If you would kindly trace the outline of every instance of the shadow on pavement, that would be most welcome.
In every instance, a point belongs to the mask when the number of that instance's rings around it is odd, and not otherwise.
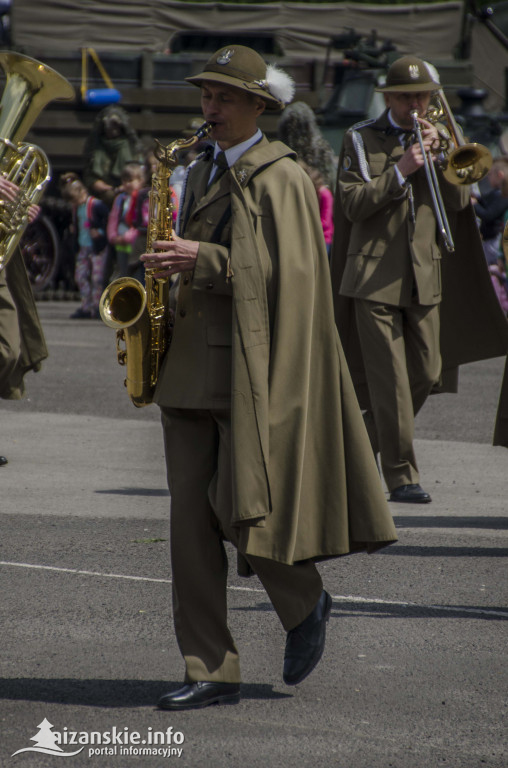
[[[78,679],[10,678],[0,678],[0,700],[32,701],[84,706],[122,708],[149,706],[154,707],[161,695],[181,687],[183,683],[174,681],[120,680],[95,679],[87,680]],[[267,700],[291,698],[293,694],[287,694],[274,691],[270,684],[242,684],[241,693],[243,699],[252,699]]]
[[[366,598],[362,598],[361,602],[353,599],[341,598],[334,598],[333,606],[330,618],[358,617],[362,615],[368,615],[375,618],[426,618],[433,617],[458,619],[459,618],[491,620],[508,620],[508,609],[504,606],[448,605],[419,605],[409,602],[370,601]],[[274,610],[270,603],[260,603],[252,606],[231,607],[230,611],[249,612],[269,612]]]
[[[497,557],[502,558],[508,556],[508,549],[501,547],[474,547],[432,546],[407,546],[398,544],[394,544],[388,548],[381,550],[376,554],[380,556],[440,557],[444,558],[451,557]]]
[[[140,496],[169,496],[169,491],[166,489],[161,489],[137,488],[134,487],[130,488],[108,489],[96,490],[94,492],[98,494],[113,495]]]
[[[400,516],[394,515],[393,519],[396,526],[405,527],[440,528],[471,528],[501,530],[508,530],[508,517],[490,516],[492,517],[450,516]]]

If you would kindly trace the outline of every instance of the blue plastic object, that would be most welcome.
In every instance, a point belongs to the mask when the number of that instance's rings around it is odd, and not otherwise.
[[[116,103],[121,100],[121,94],[116,88],[105,88],[101,89],[91,89],[86,91],[84,101],[91,106],[104,106]]]

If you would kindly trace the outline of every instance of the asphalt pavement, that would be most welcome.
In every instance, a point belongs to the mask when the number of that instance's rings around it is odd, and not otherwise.
[[[0,767],[44,768],[62,765],[106,768],[149,768],[175,764],[198,768],[336,767],[341,768],[506,768],[507,515],[508,449],[490,445],[504,361],[499,359],[463,366],[460,394],[431,397],[418,417],[416,448],[424,488],[433,496],[431,505],[391,505],[400,542],[372,556],[360,554],[319,565],[325,585],[334,600],[323,661],[306,681],[290,689],[281,680],[285,636],[258,579],[239,579],[230,550],[230,624],[242,658],[243,683],[241,704],[179,713],[160,712],[155,706],[158,696],[179,685],[184,671],[172,628],[169,509],[158,408],[134,409],[122,386],[123,373],[115,361],[114,333],[99,321],[69,320],[75,302],[40,302],[39,307],[51,354],[40,373],[27,376],[28,396],[20,402],[0,401],[0,451],[10,462],[0,469],[0,608],[2,624],[0,663]]]

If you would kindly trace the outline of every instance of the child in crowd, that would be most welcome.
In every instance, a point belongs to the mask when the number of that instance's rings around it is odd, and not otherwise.
[[[478,198],[473,198],[474,209],[478,220],[483,242],[484,251],[494,289],[504,313],[508,315],[508,286],[506,270],[506,261],[502,246],[502,240],[505,223],[508,219],[508,156],[495,156],[486,180],[487,190]]]
[[[316,168],[309,165],[309,164],[299,160],[299,164],[304,168],[314,185],[318,199],[321,222],[327,250],[329,258],[333,238],[334,228],[333,214],[334,208],[334,201],[333,194],[329,188],[325,185],[322,173]]]
[[[135,219],[138,195],[141,189],[146,186],[146,177],[144,165],[130,161],[124,167],[121,176],[122,191],[116,195],[109,216],[107,226],[107,235],[110,244],[114,246],[116,253],[116,266],[114,277],[120,277],[130,275],[132,245],[138,237],[138,230],[135,224]]]
[[[475,212],[479,222],[480,232],[482,236],[484,250],[487,261],[489,265],[498,263],[501,243],[501,238],[505,217],[508,211],[508,156],[496,156],[485,180],[486,189],[479,198],[473,200]]]
[[[141,189],[137,195],[133,211],[133,219],[132,224],[138,233],[131,245],[130,262],[128,274],[134,277],[144,284],[145,269],[143,264],[140,260],[140,256],[146,252],[147,240],[147,233],[150,216],[150,194],[152,187],[152,176],[156,171],[158,166],[158,162],[154,154],[153,150],[149,150],[146,155],[145,160],[145,170],[146,186]],[[178,208],[178,202],[174,191],[171,187],[172,224],[176,223],[176,219]]]
[[[74,319],[80,319],[99,318],[99,304],[103,288],[103,279],[107,247],[106,227],[109,210],[104,203],[90,194],[84,184],[78,178],[68,182],[62,189],[62,194],[71,202],[73,210],[73,221],[72,228],[77,244],[77,253],[75,263],[75,280],[81,296],[81,306],[70,316]]]

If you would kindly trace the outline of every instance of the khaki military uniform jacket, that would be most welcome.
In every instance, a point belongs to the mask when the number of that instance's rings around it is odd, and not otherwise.
[[[231,523],[241,529],[239,552],[291,564],[300,560],[336,556],[360,549],[374,550],[397,539],[334,324],[327,255],[314,187],[285,145],[263,139],[245,153],[222,179],[205,191],[210,161],[198,160],[189,173],[182,210],[183,236],[201,240],[195,272],[181,277],[173,340],[162,369],[154,400],[161,405],[174,408],[231,407],[233,513]]]
[[[338,191],[345,216],[351,223],[346,263],[340,289],[343,295],[401,306],[410,306],[415,288],[418,304],[432,305],[440,302],[442,289],[440,264],[441,254],[431,196],[424,169],[417,170],[402,188],[394,167],[405,151],[398,136],[392,130],[385,112],[376,122],[346,133],[338,184]],[[440,185],[445,206],[450,210],[460,210],[468,204],[469,188],[448,184],[441,175]]]
[[[426,189],[420,187],[427,182],[423,170],[411,175],[412,185],[419,190],[418,199],[426,225],[416,229],[412,221],[409,192],[396,183],[394,164],[403,152],[398,136],[386,132],[388,122],[385,114],[374,123],[380,130],[367,126],[360,130],[366,150],[367,163],[361,168],[352,130],[346,134],[339,162],[341,169],[335,199],[335,231],[331,257],[332,287],[336,321],[361,406],[369,410],[370,402],[354,315],[353,299],[359,297],[403,306],[407,305],[411,282],[414,277],[419,303],[440,303],[440,346],[443,370],[441,391],[456,392],[458,384],[458,366],[469,362],[505,355],[508,347],[508,324],[493,290],[472,205],[464,202],[469,190],[442,181],[441,187],[455,244],[454,253],[441,252],[436,247],[436,225]],[[390,153],[390,159],[381,160],[380,155],[381,146]],[[390,215],[382,214],[382,200]]]

